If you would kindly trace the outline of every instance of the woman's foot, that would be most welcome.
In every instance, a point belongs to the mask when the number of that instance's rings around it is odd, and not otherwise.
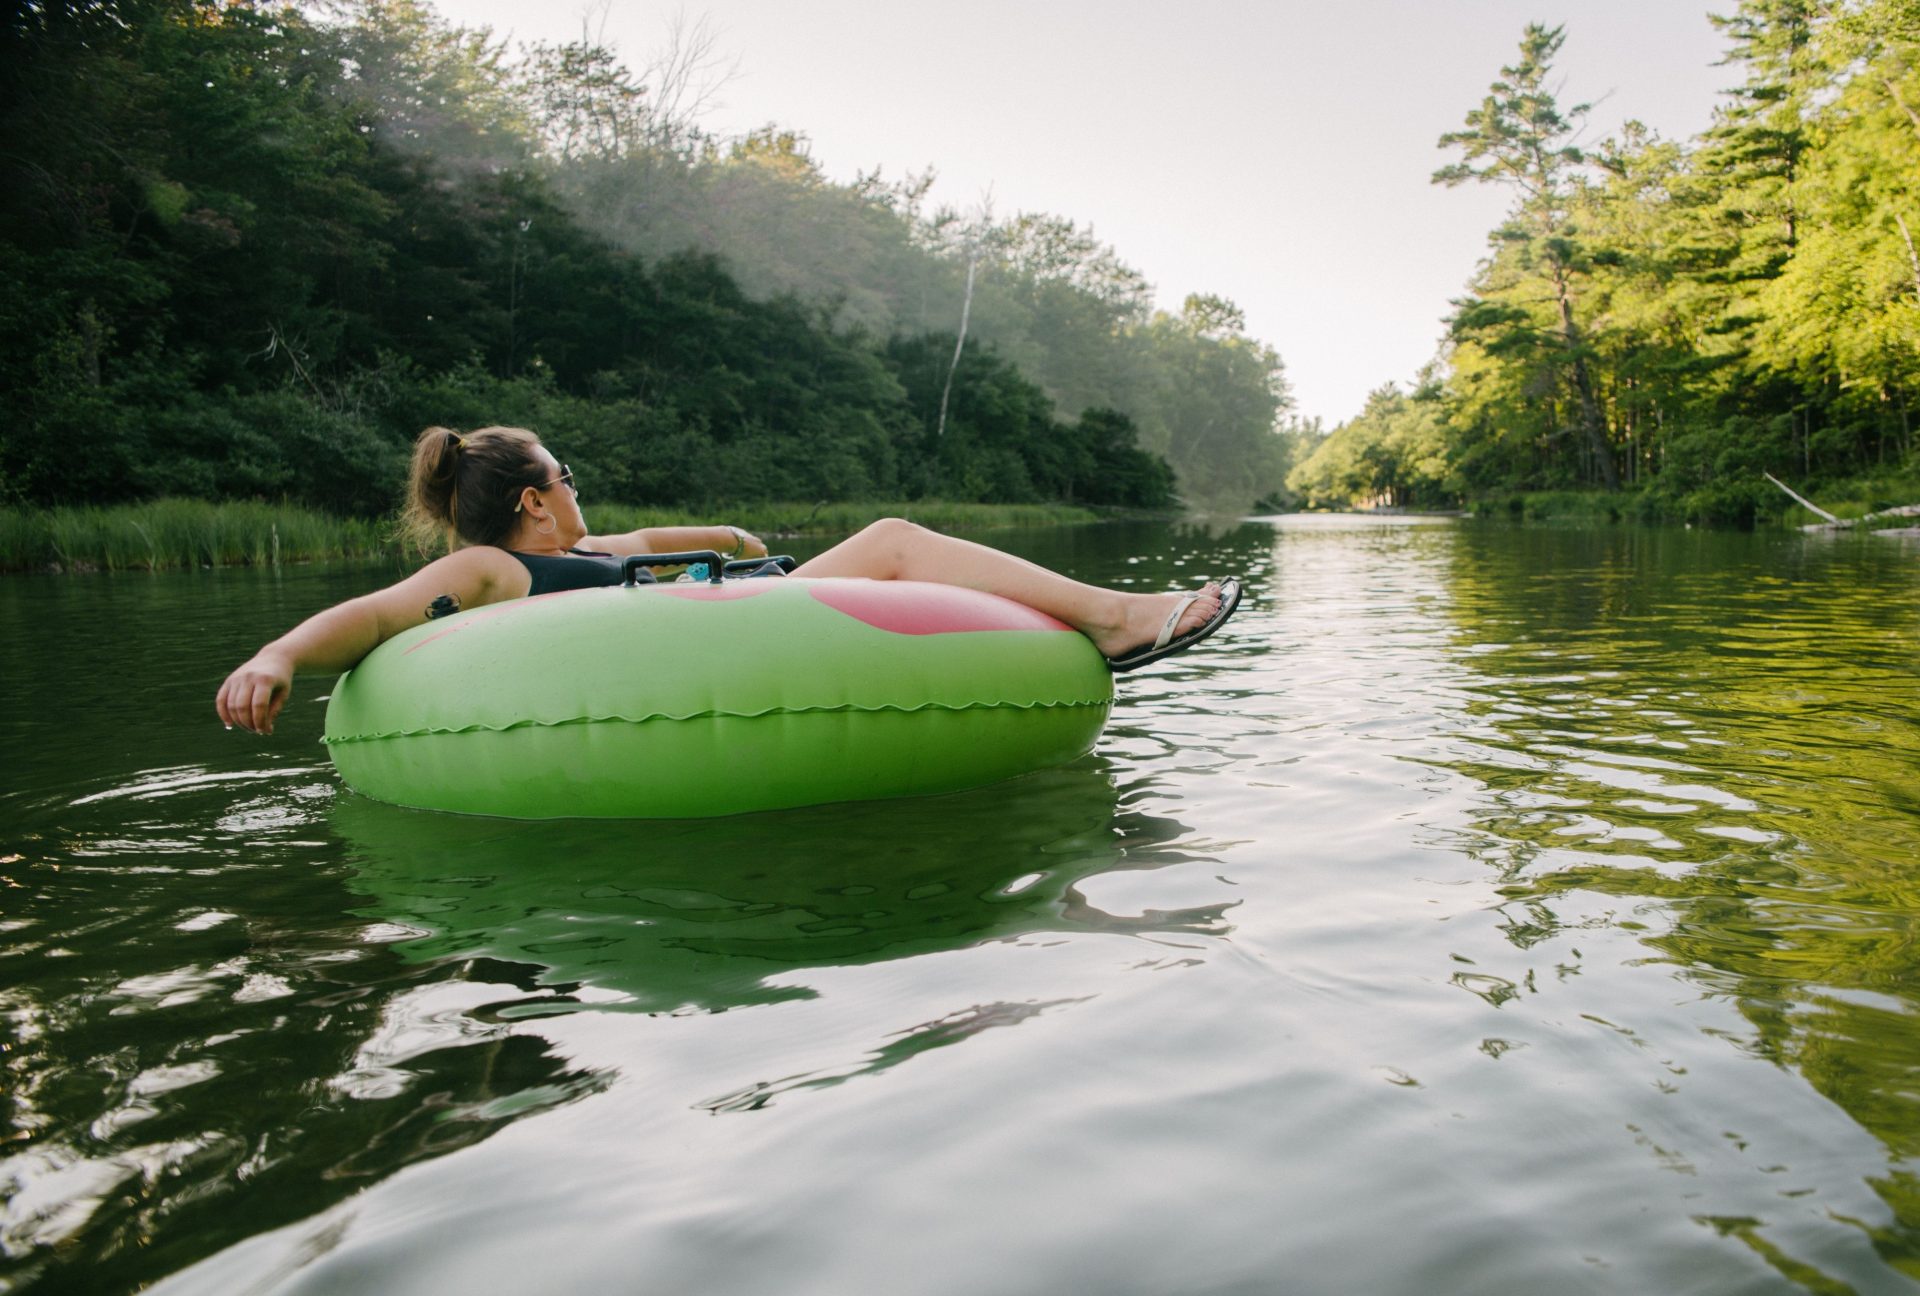
[[[1192,647],[1217,631],[1238,607],[1242,591],[1237,579],[1230,578],[1217,584],[1210,583],[1196,594],[1171,596],[1172,602],[1151,639],[1141,639],[1136,646],[1123,650],[1117,655],[1105,653],[1108,666],[1115,673],[1131,671]]]
[[[1222,622],[1239,600],[1238,582],[1228,581],[1223,585],[1210,582],[1195,594],[1121,595],[1120,621],[1110,628],[1088,633],[1098,650],[1120,669],[1128,669],[1165,654],[1174,644],[1183,647],[1204,637]]]

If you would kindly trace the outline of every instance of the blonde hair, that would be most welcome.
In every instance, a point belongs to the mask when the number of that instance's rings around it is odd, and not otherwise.
[[[540,441],[530,430],[508,427],[488,427],[464,434],[442,427],[429,427],[418,436],[412,455],[403,525],[410,539],[426,551],[461,544],[499,545],[512,530],[520,491],[528,486],[541,487],[549,478],[547,467],[533,454]]]

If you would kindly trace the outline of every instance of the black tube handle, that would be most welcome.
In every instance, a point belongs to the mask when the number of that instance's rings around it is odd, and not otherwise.
[[[758,558],[725,560],[715,551],[706,550],[658,554],[631,555],[622,561],[623,585],[635,585],[637,572],[643,568],[705,564],[709,574],[707,583],[719,585],[726,575],[756,571],[771,563],[777,565],[783,573],[789,573],[799,564],[790,554]]]
[[[778,555],[765,557],[729,560],[725,565],[725,571],[727,575],[756,572],[770,564],[776,565],[783,574],[790,573],[798,564],[796,559],[789,555]]]

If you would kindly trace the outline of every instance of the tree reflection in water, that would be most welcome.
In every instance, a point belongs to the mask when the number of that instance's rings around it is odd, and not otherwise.
[[[1465,712],[1472,722],[1446,765],[1482,786],[1468,848],[1503,879],[1502,929],[1522,949],[1562,932],[1561,912],[1582,892],[1629,902],[1614,919],[1698,987],[1734,1003],[1752,1030],[1734,1046],[1795,1071],[1885,1145],[1889,1172],[1869,1181],[1894,1215],[1891,1227],[1861,1225],[1888,1264],[1920,1272],[1920,1179],[1902,1165],[1920,1154],[1920,869],[1920,732],[1914,634],[1920,607],[1911,554],[1883,541],[1865,553],[1783,536],[1779,552],[1757,551],[1747,538],[1649,531],[1461,533],[1450,588],[1456,659],[1469,668]],[[1756,1219],[1701,1220],[1747,1243],[1790,1279],[1819,1285],[1824,1279],[1759,1236]],[[1511,997],[1529,988],[1494,978],[1473,992]]]
[[[11,870],[34,883],[8,910],[13,950],[36,974],[0,989],[9,1029],[10,1153],[0,1160],[2,1279],[130,1290],[243,1239],[315,1214],[404,1167],[478,1142],[513,1121],[604,1088],[614,1076],[566,1057],[540,1031],[543,1016],[586,1011],[705,1013],[807,997],[806,970],[906,958],[1049,931],[1224,932],[1223,906],[1118,916],[1091,905],[1078,887],[1098,874],[1181,862],[1181,823],[1119,808],[1108,768],[1095,759],[972,793],[696,822],[501,821],[401,810],[332,791],[310,766],[232,777],[201,769],[154,771],[31,821]],[[986,1004],[876,1040],[871,1055],[819,1074],[770,1079],[712,1102],[717,1111],[876,1070],[1047,1011],[1051,1004]],[[37,961],[40,949],[83,956]]]
[[[1117,916],[1091,906],[1077,887],[1086,878],[1120,869],[1157,868],[1189,857],[1171,844],[1189,832],[1177,821],[1120,809],[1104,764],[1091,758],[1068,767],[949,797],[831,806],[714,820],[649,823],[582,821],[521,823],[420,814],[349,797],[337,808],[332,823],[350,845],[356,887],[375,897],[368,913],[419,932],[395,948],[411,960],[487,959],[520,963],[549,995],[525,1011],[560,1011],[568,1003],[646,1012],[711,1011],[810,996],[795,972],[928,954],[1048,930],[1224,931],[1223,907]]]

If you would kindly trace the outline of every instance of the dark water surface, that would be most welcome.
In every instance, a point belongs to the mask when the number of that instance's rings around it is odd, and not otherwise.
[[[210,698],[224,671],[297,617],[378,582],[369,569],[0,579],[0,1111],[0,1291],[328,1292],[1051,1293],[1908,1291],[1920,1273],[1920,547],[1911,542],[1641,531],[1526,531],[1404,520],[1301,518],[1206,529],[1116,526],[993,537],[1086,579],[1158,588],[1237,570],[1251,599],[1217,644],[1125,681],[1108,734],[1079,764],[970,794],[690,823],[500,822],[395,810],[345,792],[317,743],[328,680],[305,679],[272,741],[222,731]]]

